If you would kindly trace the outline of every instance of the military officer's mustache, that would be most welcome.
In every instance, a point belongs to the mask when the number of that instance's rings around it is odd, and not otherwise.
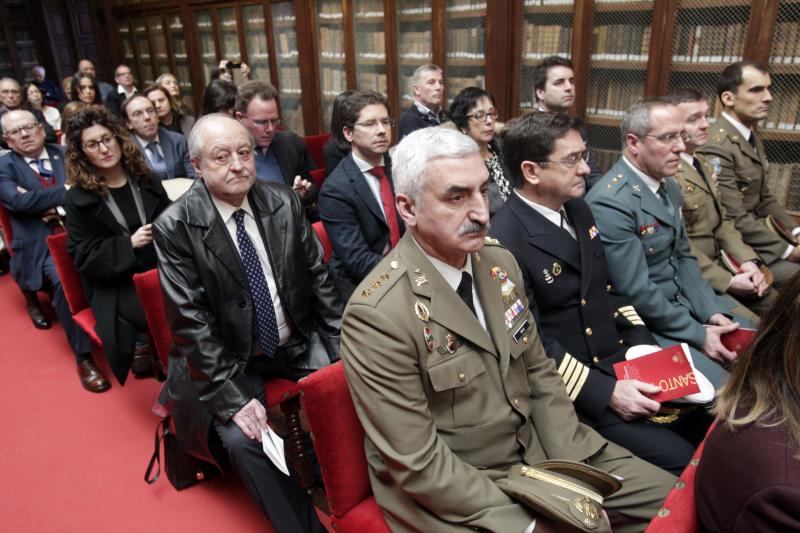
[[[459,237],[466,234],[479,233],[486,233],[490,227],[490,223],[483,224],[478,222],[472,221],[466,221],[459,229],[457,234]]]

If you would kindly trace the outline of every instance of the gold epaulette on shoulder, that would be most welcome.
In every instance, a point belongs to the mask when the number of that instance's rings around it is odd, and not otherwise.
[[[371,272],[370,277],[366,278],[358,287],[354,296],[362,300],[370,300],[377,303],[386,292],[405,272],[405,268],[400,261],[393,259],[387,263],[383,262],[375,269]]]

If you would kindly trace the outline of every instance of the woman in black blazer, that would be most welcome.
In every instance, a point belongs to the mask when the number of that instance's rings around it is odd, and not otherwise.
[[[146,326],[144,314],[132,281],[133,274],[155,268],[156,260],[152,238],[151,223],[171,203],[159,180],[152,177],[140,151],[121,124],[106,108],[91,106],[74,115],[69,121],[66,160],[69,189],[66,194],[68,250],[83,280],[88,300],[97,320],[95,330],[102,341],[111,367],[120,384],[124,384],[129,368],[138,376],[151,374],[153,358],[144,345]]]

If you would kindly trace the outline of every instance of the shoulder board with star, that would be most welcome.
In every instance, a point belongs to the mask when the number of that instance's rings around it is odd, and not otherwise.
[[[620,190],[627,184],[627,180],[626,176],[622,173],[613,174],[610,178],[602,180],[605,182],[604,189],[611,192],[616,192]]]
[[[406,268],[399,259],[394,259],[387,260],[385,259],[371,271],[370,275],[359,285],[353,294],[350,300],[362,303],[368,303],[377,304],[383,296],[387,293],[388,289],[405,276],[406,272]]]
[[[709,137],[709,142],[716,144],[723,144],[728,138],[728,131],[724,128],[718,125],[712,126],[711,131]]]

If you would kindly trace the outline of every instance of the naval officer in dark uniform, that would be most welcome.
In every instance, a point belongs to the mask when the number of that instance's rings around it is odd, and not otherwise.
[[[493,218],[490,233],[512,252],[522,268],[527,295],[531,303],[547,354],[553,359],[581,420],[595,428],[605,437],[629,449],[639,456],[675,474],[679,474],[691,458],[710,421],[702,410],[694,408],[668,426],[655,423],[664,421],[662,405],[647,396],[659,391],[658,387],[636,380],[616,380],[612,365],[625,359],[626,350],[633,345],[658,345],[630,302],[614,291],[607,268],[602,242],[589,207],[582,198],[590,169],[586,161],[588,155],[580,133],[580,121],[562,114],[534,113],[510,121],[504,131],[504,157],[511,157],[509,167],[515,190],[506,204]]]

